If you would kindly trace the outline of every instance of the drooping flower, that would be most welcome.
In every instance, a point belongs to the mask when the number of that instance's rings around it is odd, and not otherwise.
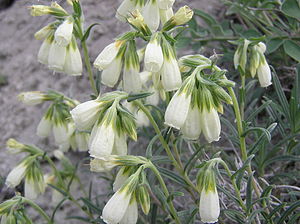
[[[199,209],[201,220],[204,223],[216,223],[220,214],[219,196],[218,195],[216,187],[215,189],[211,190],[207,190],[203,189],[201,192],[199,207]]]
[[[220,119],[217,111],[215,110],[217,109],[212,108],[209,110],[208,111],[205,107],[201,113],[201,128],[206,139],[210,144],[213,141],[218,141],[220,137],[221,129]]]
[[[65,21],[60,25],[59,25],[55,32],[54,36],[56,41],[58,45],[67,47],[65,46],[69,45],[72,39],[73,33],[73,21],[71,17],[66,18],[68,19],[63,20]]]
[[[53,125],[51,120],[47,116],[43,116],[43,117],[39,123],[37,127],[37,131],[36,132],[39,137],[45,137],[49,136],[50,132],[51,132],[52,128]]]
[[[188,114],[183,126],[181,129],[181,131],[183,135],[186,139],[195,140],[196,140],[200,137],[201,131],[201,120],[200,111],[198,107],[196,105],[193,107],[190,105]]]
[[[159,72],[162,66],[164,59],[161,46],[160,45],[160,37],[159,39],[155,33],[146,47],[144,62],[145,64],[145,69],[150,72]]]
[[[55,41],[51,43],[51,46],[49,51],[48,60],[48,65],[49,69],[51,69],[55,71],[62,72],[64,69],[65,60],[66,56],[66,47],[58,44]]]
[[[66,54],[63,71],[69,75],[75,76],[79,76],[82,75],[82,62],[81,55],[77,46],[77,44],[75,40],[69,44],[69,45],[66,50]]]
[[[105,85],[109,87],[114,87],[117,83],[119,79],[121,73],[122,67],[122,58],[118,57],[116,57],[108,66],[108,67],[103,70],[102,73],[101,78],[101,82]]]
[[[142,12],[144,19],[145,22],[153,33],[154,32],[158,29],[160,23],[159,8],[156,0],[149,0],[144,7]]]
[[[36,105],[41,103],[46,100],[46,98],[45,94],[39,91],[31,91],[29,92],[23,92],[18,95],[18,99],[24,103],[24,104],[29,105]]]

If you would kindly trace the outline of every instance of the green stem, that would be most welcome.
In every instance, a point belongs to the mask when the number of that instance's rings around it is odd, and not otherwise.
[[[199,192],[199,190],[192,182],[188,177],[177,161],[173,155],[170,148],[168,144],[163,137],[159,128],[156,122],[150,112],[140,101],[136,100],[135,103],[146,115],[147,116],[155,131],[158,136],[160,141],[166,152],[169,158],[172,162],[177,171],[182,175],[184,179],[189,185],[191,187],[197,192]]]
[[[90,83],[92,89],[95,95],[98,96],[98,92],[96,87],[91,64],[88,52],[88,47],[87,49],[86,41],[82,41],[82,45],[84,54],[84,58],[85,64],[87,70]]]
[[[245,103],[246,89],[245,91],[246,78],[245,74],[241,74],[241,82],[240,97],[240,107],[241,119],[244,120],[244,111]]]
[[[40,215],[44,217],[48,224],[53,224],[53,223],[49,216],[44,212],[42,208],[40,208],[37,204],[30,200],[26,198],[22,197],[22,201],[23,203],[27,203],[28,204],[38,212],[40,213]]]
[[[167,199],[168,199],[170,195],[167,187],[160,173],[155,166],[150,162],[149,168],[153,171],[157,178]],[[173,205],[172,200],[167,200],[169,205],[169,208],[173,218],[174,219],[176,224],[180,224],[181,223],[179,218],[177,214],[177,212]]]

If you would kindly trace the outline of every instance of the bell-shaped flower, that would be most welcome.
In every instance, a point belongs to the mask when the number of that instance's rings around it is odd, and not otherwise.
[[[65,46],[69,45],[72,39],[73,33],[73,21],[71,17],[66,18],[64,21],[61,25],[60,24],[56,30],[54,35],[56,43],[61,46]]]
[[[267,87],[272,84],[271,79],[272,81],[272,77],[270,68],[265,59],[258,67],[257,69],[257,73],[260,85],[262,86],[260,87]]]
[[[122,58],[118,57],[117,57],[102,71],[101,80],[102,84],[103,84],[109,87],[114,87],[117,83],[119,79],[121,73],[122,67]]]
[[[54,41],[51,45],[48,58],[48,65],[49,69],[56,70],[54,71],[62,72],[64,69],[65,60],[66,56],[66,48],[65,46],[61,46]]]
[[[39,50],[38,55],[38,62],[39,62],[43,64],[48,65],[48,61],[51,45],[52,47],[52,43],[51,38],[46,38],[43,42]]]
[[[204,223],[216,223],[220,214],[220,210],[219,197],[217,191],[217,189],[211,190],[207,190],[203,189],[201,192],[199,207],[199,209],[201,220]]]
[[[70,134],[68,126],[66,123],[58,122],[60,123],[54,123],[53,126],[53,132],[55,143],[59,145],[63,144],[67,142],[69,142],[68,141]]]
[[[42,40],[48,37],[52,31],[53,29],[53,24],[48,24],[50,25],[45,26],[35,33],[34,36],[37,40]]]
[[[161,71],[161,77],[162,85],[165,91],[171,91],[179,89],[182,83],[181,73],[180,72],[177,60],[173,57],[167,58],[165,56]]]
[[[132,67],[126,68],[126,66],[125,66],[123,74],[123,87],[124,91],[130,93],[130,92],[135,93],[137,93],[141,91],[142,90],[142,86],[141,79],[139,73],[139,68],[137,67]]]
[[[122,133],[116,133],[115,135],[113,148],[112,153],[114,155],[127,155],[127,138],[126,134]]]
[[[34,168],[32,168],[32,170],[36,169],[35,170],[33,173],[29,174],[26,175],[25,180],[25,188],[24,186],[25,197],[31,200],[35,200],[38,196],[40,194],[44,193],[45,191],[46,185],[44,181],[44,178],[40,170],[37,170],[36,167]],[[28,173],[30,173],[29,171]]]
[[[67,48],[64,66],[63,71],[69,75],[75,76],[79,76],[82,75],[82,60],[80,52],[77,46],[77,45],[76,41],[73,41]]]
[[[156,38],[158,37],[153,37],[148,44],[146,48],[144,61],[145,65],[145,69],[150,72],[157,72],[161,69],[164,59],[161,46],[160,45],[159,40]]]
[[[165,124],[166,124],[177,129],[181,129],[183,126],[187,118],[191,101],[191,95],[184,92],[177,91],[175,95],[172,98],[166,110],[165,115]]]
[[[135,1],[129,0],[124,0],[118,8],[116,14],[116,18],[123,22],[126,22],[126,18],[129,13],[130,13],[136,8]]]
[[[115,180],[113,184],[113,191],[116,192],[122,187],[128,178],[129,176],[128,177],[128,172],[124,172],[124,167],[120,169],[117,174],[115,178]]]
[[[192,140],[196,140],[200,137],[201,131],[201,120],[200,111],[198,107],[195,105],[193,108],[191,104],[189,110],[187,117],[183,126],[181,129],[181,131],[183,135],[186,139]]]
[[[175,0],[156,0],[158,1],[158,5],[160,9],[162,9],[166,10],[170,8],[172,8],[173,4],[174,4]]]
[[[130,193],[126,190],[119,189],[113,196],[112,196],[105,206],[102,213],[102,218],[105,223],[113,224],[117,224],[121,222],[122,219],[126,213],[127,209],[128,209],[131,197],[131,193]]]
[[[89,133],[83,132],[79,132],[77,131],[75,135],[75,139],[78,151],[82,152],[84,151],[88,151],[88,144],[90,136]]]
[[[174,13],[172,7],[171,8],[164,10],[165,9],[160,9],[160,18],[161,22],[163,25],[168,21],[174,16]]]
[[[24,104],[29,105],[36,105],[41,103],[46,100],[46,98],[45,94],[39,91],[31,91],[29,92],[23,92],[18,95],[18,99],[24,103]]]
[[[123,43],[123,41],[117,41],[113,43],[112,43],[105,47],[102,51],[97,57],[94,63],[94,67],[95,67],[99,70],[103,70],[109,66],[116,57],[119,51],[119,50]]]
[[[88,101],[78,105],[72,110],[70,112],[73,119],[75,123],[76,128],[81,131],[89,130],[95,123],[98,118],[98,116],[97,116],[101,108],[102,103],[98,100],[97,99],[95,100]]]
[[[89,145],[89,152],[92,157],[100,157],[112,154],[114,143],[116,133],[111,123],[107,124],[105,123],[99,124],[101,125],[96,124],[92,130]]]
[[[221,129],[220,119],[218,113],[216,109],[212,108],[209,110],[208,110],[205,108],[204,107],[201,113],[201,128],[205,137],[206,140],[210,143],[214,141],[218,141],[220,137]]]
[[[153,33],[154,32],[158,29],[160,23],[159,8],[156,0],[149,0],[144,7],[142,12],[144,19],[145,22]]]
[[[39,137],[45,137],[49,136],[50,133],[52,129],[52,125],[53,125],[51,120],[45,116],[40,120],[40,121],[37,127],[37,131],[36,132]]]
[[[135,199],[134,199],[132,200],[131,200],[128,206],[124,215],[120,221],[119,224],[136,224],[138,219],[138,207],[137,203]]]

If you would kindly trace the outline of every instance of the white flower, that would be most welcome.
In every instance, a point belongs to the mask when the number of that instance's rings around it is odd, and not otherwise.
[[[164,10],[165,9],[160,9],[160,15],[161,23],[164,24],[174,16],[174,13],[172,7],[171,8]]]
[[[52,24],[48,24],[50,25],[45,26],[35,33],[34,36],[37,40],[42,40],[46,38],[47,36],[48,38],[48,36],[53,28],[52,29]]]
[[[162,9],[166,10],[172,7],[175,1],[176,0],[156,0],[158,1],[158,5],[160,9]]]
[[[81,131],[89,130],[95,123],[98,118],[98,112],[100,111],[101,105],[102,103],[97,100],[91,100],[78,105],[72,110],[70,112],[73,119],[75,123],[76,128]]]
[[[56,144],[60,145],[65,143],[68,142],[69,134],[68,126],[66,124],[62,123],[58,123],[53,125],[53,133]]]
[[[65,46],[61,46],[54,42],[52,42],[49,53],[48,60],[48,65],[49,69],[52,69],[59,72],[63,71],[65,62],[66,54],[66,48]]]
[[[165,124],[166,124],[177,129],[179,129],[184,125],[186,118],[187,118],[191,100],[191,95],[188,95],[184,92],[179,94],[179,92],[176,92],[176,93],[171,100],[166,110],[165,115]]]
[[[115,180],[113,184],[113,191],[116,192],[121,188],[128,178],[129,176],[125,173],[124,175],[124,168],[121,168],[118,172],[115,178]]]
[[[187,117],[183,126],[181,129],[181,131],[184,137],[191,140],[196,140],[200,137],[201,131],[201,122],[200,111],[198,107],[196,106],[192,107],[191,104],[189,110]]]
[[[135,117],[136,117],[136,122],[138,127],[146,127],[150,125],[150,122],[146,114],[141,110],[137,110]]]
[[[220,137],[221,129],[220,119],[217,112],[213,107],[210,111],[207,111],[207,109],[203,109],[203,110],[201,113],[201,128],[205,137],[206,140],[210,143],[214,141],[218,141]]]
[[[50,49],[52,45],[52,43],[48,38],[44,40],[39,50],[38,55],[38,62],[42,63],[43,64],[48,65],[48,61]]]
[[[6,179],[6,180],[5,184],[9,187],[11,188],[15,187],[20,184],[21,181],[24,177],[26,172],[27,166],[27,164],[25,164],[25,161],[18,165],[12,170],[11,171],[8,175]]]
[[[37,127],[37,135],[40,137],[45,137],[49,136],[50,133],[52,128],[52,124],[51,120],[47,118],[44,116],[39,123]]]
[[[259,66],[258,65],[257,72],[258,77],[261,87],[267,87],[272,84],[271,80],[272,78],[271,71],[269,66],[265,59],[264,60]]]
[[[25,181],[25,185],[24,189],[25,193],[25,197],[31,200],[35,200],[38,196],[39,194],[44,192],[45,190],[45,185],[43,181],[42,184],[40,184],[35,180],[32,178],[26,178]]]
[[[218,219],[220,212],[219,198],[218,195],[216,188],[214,191],[210,191],[202,190],[200,198],[199,209],[201,220],[204,223],[215,223],[219,220]]]
[[[176,25],[181,25],[186,23],[191,20],[191,19],[193,16],[193,12],[188,6],[184,6],[182,7],[177,11],[173,17],[173,19]]]
[[[105,157],[101,157],[93,159],[90,162],[90,170],[93,172],[105,172],[110,170],[116,166],[118,165],[114,162],[114,156],[107,156]]]
[[[31,91],[29,92],[24,92],[18,95],[18,99],[24,103],[24,104],[29,105],[36,105],[41,103],[45,100],[45,96],[42,92],[38,91]]]
[[[115,135],[114,143],[112,153],[114,155],[127,155],[127,141],[126,143],[127,138],[126,134],[120,133],[120,135],[118,134]]]
[[[69,18],[68,18],[60,25],[58,27],[55,32],[54,36],[56,41],[58,45],[65,46],[67,46],[71,41],[73,34],[73,21]]]
[[[145,23],[146,23],[152,32],[157,30],[159,26],[160,23],[159,8],[156,1],[155,1],[149,0],[151,1],[148,1],[143,9],[142,13],[144,18]]]
[[[117,42],[112,43],[105,47],[102,51],[97,57],[94,63],[94,68],[95,66],[98,70],[102,70],[106,68],[110,65],[117,55],[120,47],[122,44],[123,43],[119,41],[115,41]]]
[[[77,132],[75,135],[75,140],[77,145],[78,151],[88,151],[88,147],[89,137],[90,137],[88,133],[81,132]]]
[[[138,219],[138,206],[136,200],[131,200],[124,215],[119,223],[120,224],[136,224]]]
[[[89,152],[92,157],[99,157],[109,155],[111,155],[113,149],[115,137],[115,132],[111,124],[105,125],[107,124],[103,124],[99,125],[95,125],[93,129],[92,130],[89,145]]]
[[[124,0],[118,8],[116,14],[116,18],[123,22],[126,22],[126,18],[128,14],[128,13],[132,12],[135,8],[135,5],[133,0]]]
[[[141,80],[138,69],[133,67],[129,68],[125,68],[124,70],[123,77],[123,87],[124,91],[130,93],[130,92],[137,93],[141,91],[142,89],[142,85]]]
[[[118,81],[121,73],[122,67],[122,58],[116,57],[102,72],[101,78],[101,82],[105,85],[109,87],[114,87]]]
[[[159,92],[154,86],[150,86],[149,90],[147,91],[154,93],[146,98],[146,103],[156,106],[159,104],[160,98]]]
[[[164,58],[163,57],[162,49],[159,43],[156,38],[154,40],[149,42],[146,48],[144,61],[145,65],[145,69],[150,72],[157,72],[160,70],[163,63]]]
[[[181,75],[178,64],[177,60],[175,58],[171,58],[169,59],[165,59],[161,70],[161,76],[163,88],[167,91],[171,91],[179,89],[180,86],[182,82]]]
[[[76,43],[74,44],[76,45],[70,44],[69,47],[67,49],[64,66],[63,70],[66,73],[73,76],[78,76],[82,75],[82,60],[81,55]]]
[[[131,198],[131,194],[130,194],[125,190],[122,191],[118,190],[110,199],[105,206],[102,213],[102,218],[105,223],[112,224],[118,224],[122,219],[126,213]]]

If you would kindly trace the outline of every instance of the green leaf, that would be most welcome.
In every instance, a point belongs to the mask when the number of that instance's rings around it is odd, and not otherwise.
[[[247,134],[251,132],[256,132],[258,131],[263,133],[267,138],[270,143],[271,139],[271,135],[269,131],[267,129],[259,127],[252,127],[254,128],[250,128],[245,131],[241,136],[244,137],[246,137]]]
[[[294,203],[284,212],[283,213],[279,220],[278,220],[277,224],[280,224],[284,223],[284,222],[288,217],[291,213],[299,207],[300,207],[300,201],[298,201]]]
[[[246,196],[246,206],[248,213],[251,210],[252,206],[252,177],[253,179],[252,174],[248,179],[247,183]]]
[[[164,168],[158,167],[158,169],[161,174],[162,175],[174,181],[183,186],[186,186],[187,185],[184,179],[178,175],[176,174],[172,171],[168,169]]]
[[[272,39],[268,41],[267,44],[267,52],[269,53],[273,53],[275,51],[283,44],[284,40],[282,39]]]
[[[99,23],[95,23],[91,25],[90,25],[86,31],[85,32],[81,40],[83,42],[87,40],[90,34],[90,32],[93,27],[97,25],[101,25]]]
[[[283,3],[281,8],[282,12],[288,16],[298,19],[300,19],[300,10],[299,5],[297,1],[298,0],[285,0],[284,3]]]
[[[238,223],[245,223],[246,217],[240,212],[235,210],[227,209],[223,211],[225,215],[226,216],[231,220]]]
[[[299,44],[298,44],[294,41],[290,40],[286,40],[283,45],[284,47],[284,49],[286,53],[287,54],[294,59],[299,62],[300,62],[300,48]]]

